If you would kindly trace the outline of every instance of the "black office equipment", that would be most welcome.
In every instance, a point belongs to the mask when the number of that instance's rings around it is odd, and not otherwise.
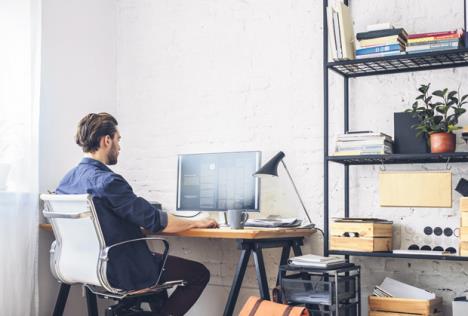
[[[191,154],[179,155],[178,162],[177,210],[198,211],[225,211],[234,209],[238,210],[259,211],[259,198],[260,192],[259,179],[253,177],[253,173],[259,168],[260,164],[261,155],[259,151],[247,151],[245,152],[211,153],[201,154]]]
[[[465,197],[468,196],[468,182],[466,179],[462,178],[461,178],[458,183],[455,189],[456,191]]]
[[[404,112],[398,112],[394,114],[394,154],[404,154],[427,153],[429,152],[429,149],[426,136],[424,135],[416,136],[417,130],[414,128],[412,126],[418,123],[418,119],[410,113]]]

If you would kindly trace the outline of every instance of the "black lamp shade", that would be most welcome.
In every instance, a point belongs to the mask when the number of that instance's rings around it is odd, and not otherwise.
[[[285,154],[281,151],[280,151],[258,170],[253,174],[254,176],[269,175],[274,176],[278,176],[278,171],[277,173],[278,166],[281,161],[285,156]]]

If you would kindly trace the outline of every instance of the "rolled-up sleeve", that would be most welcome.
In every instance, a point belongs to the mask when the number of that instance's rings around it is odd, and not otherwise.
[[[135,195],[131,187],[125,179],[121,175],[113,174],[103,181],[102,190],[102,195],[109,203],[113,211],[120,217],[153,232],[158,232],[162,230],[167,226],[168,220],[167,214],[151,205],[148,201]]]

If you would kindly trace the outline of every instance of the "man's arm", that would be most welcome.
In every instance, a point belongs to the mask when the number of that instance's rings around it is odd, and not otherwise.
[[[216,228],[220,225],[214,220],[209,218],[201,220],[189,220],[181,218],[168,214],[168,218],[167,225],[163,230],[163,232],[170,233],[175,233],[185,231],[194,228]]]

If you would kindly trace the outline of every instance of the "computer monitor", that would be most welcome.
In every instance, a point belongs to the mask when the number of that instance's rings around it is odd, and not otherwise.
[[[177,205],[176,209],[179,211],[226,211],[231,209],[235,209],[251,211],[259,211],[259,197],[260,193],[259,178],[252,176],[260,167],[261,152],[257,151],[247,151],[245,152],[211,153],[199,154],[189,154],[179,155],[178,160]]]

